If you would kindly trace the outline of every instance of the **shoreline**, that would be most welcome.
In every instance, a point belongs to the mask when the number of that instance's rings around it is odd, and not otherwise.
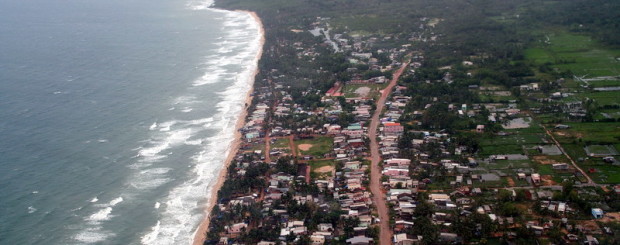
[[[244,126],[248,113],[248,108],[252,101],[252,94],[254,90],[254,85],[256,77],[259,72],[258,62],[259,62],[262,56],[265,40],[265,33],[262,21],[255,12],[242,10],[235,10],[235,11],[249,14],[259,26],[260,40],[259,49],[255,59],[256,63],[256,67],[250,79],[252,86],[246,95],[245,104],[246,105],[239,115],[235,127],[235,135],[233,141],[230,146],[231,148],[218,176],[217,180],[211,191],[211,198],[209,199],[205,208],[205,216],[194,233],[192,245],[203,245],[206,239],[206,232],[208,231],[210,220],[210,214],[217,202],[217,193],[221,188],[226,179],[226,175],[228,167],[238,152],[241,144],[242,136],[239,130]]]

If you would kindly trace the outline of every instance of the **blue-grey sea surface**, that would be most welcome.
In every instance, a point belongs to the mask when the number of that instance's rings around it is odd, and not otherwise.
[[[0,0],[0,244],[189,244],[204,215],[204,208],[233,140],[236,121],[245,104],[244,95],[250,90],[260,44],[259,26],[248,14],[207,8],[211,3],[185,0]]]

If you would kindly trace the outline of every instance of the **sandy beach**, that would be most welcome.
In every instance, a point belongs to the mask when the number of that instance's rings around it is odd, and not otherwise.
[[[246,108],[242,110],[237,120],[234,140],[231,144],[231,149],[229,152],[223,167],[221,169],[216,182],[211,191],[211,195],[205,208],[205,217],[197,229],[194,233],[193,245],[202,245],[206,239],[206,233],[209,227],[210,217],[211,211],[217,202],[217,194],[225,180],[228,167],[234,158],[238,151],[241,143],[242,136],[240,130],[244,125],[248,113],[247,108],[251,103],[252,98],[253,86],[247,93],[245,102]],[[258,62],[262,56],[265,39],[265,34],[262,22],[261,20],[255,12],[248,11],[236,10],[238,12],[249,13],[259,25],[259,30],[261,34],[260,44],[260,48],[257,54],[256,59],[257,64],[255,70],[252,74],[251,80],[252,86],[259,71],[258,66]]]

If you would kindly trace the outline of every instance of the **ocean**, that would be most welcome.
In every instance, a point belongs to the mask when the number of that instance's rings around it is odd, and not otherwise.
[[[0,0],[0,244],[187,244],[192,242],[196,229],[204,217],[204,206],[213,195],[212,188],[224,163],[234,137],[236,121],[245,105],[245,95],[250,91],[260,45],[260,25],[246,13],[209,9],[210,3],[187,0],[63,0]]]

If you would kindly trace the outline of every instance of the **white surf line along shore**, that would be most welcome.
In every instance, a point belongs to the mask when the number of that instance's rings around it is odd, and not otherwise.
[[[209,227],[210,217],[210,213],[217,202],[217,193],[225,181],[227,169],[237,152],[239,148],[242,136],[239,130],[243,127],[247,114],[247,108],[244,108],[239,115],[236,125],[235,137],[223,167],[221,169],[216,183],[210,192],[211,196],[208,201],[205,211],[205,217],[204,219],[194,233],[194,238],[193,245],[202,245],[206,239],[206,233]],[[254,61],[255,63],[254,71],[251,75],[251,84],[254,85],[254,80],[259,71],[258,70],[258,62],[262,55],[265,38],[264,35],[265,34],[262,22],[256,13],[248,11],[243,11],[240,10],[236,11],[246,13],[251,16],[258,25],[261,38],[260,39],[260,47]],[[252,100],[251,94],[253,91],[253,87],[247,92],[245,100],[248,106]]]

